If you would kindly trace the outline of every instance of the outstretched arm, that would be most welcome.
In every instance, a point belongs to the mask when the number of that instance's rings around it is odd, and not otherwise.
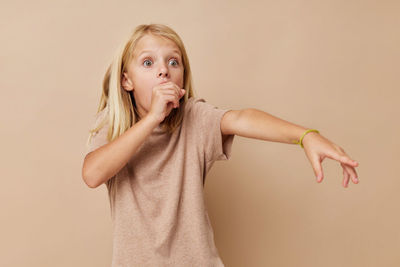
[[[245,137],[269,141],[293,144],[298,141],[304,132],[309,129],[289,122],[257,109],[250,108],[241,110],[231,110],[225,113],[221,121],[221,131],[222,135],[234,134]],[[304,137],[302,141],[306,155],[310,162],[317,178],[317,182],[321,182],[323,178],[323,171],[321,165],[322,161],[327,157],[338,161],[341,165],[343,169],[343,186],[347,188],[350,178],[356,185],[359,181],[355,169],[359,164],[350,158],[341,147],[335,144],[320,134],[315,132],[309,132]]]

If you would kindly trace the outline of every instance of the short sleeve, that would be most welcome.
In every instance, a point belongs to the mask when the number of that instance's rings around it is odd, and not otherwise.
[[[220,109],[207,102],[202,98],[193,98],[192,101],[190,109],[196,126],[198,124],[198,131],[204,152],[207,165],[211,166],[214,161],[221,160],[228,160],[231,156],[231,148],[233,143],[234,135],[228,135],[223,143],[220,124],[223,116],[230,109]]]
[[[89,135],[86,146],[86,151],[85,155],[108,143],[109,142],[107,138],[109,125],[107,121],[101,128],[90,137]],[[106,114],[106,109],[104,109],[98,113],[94,116],[92,127],[91,129],[93,129],[102,122]]]

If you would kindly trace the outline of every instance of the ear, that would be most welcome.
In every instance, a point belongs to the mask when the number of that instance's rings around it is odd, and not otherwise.
[[[121,84],[123,88],[127,91],[131,91],[133,90],[133,86],[132,82],[129,78],[126,72],[124,72],[122,78]]]

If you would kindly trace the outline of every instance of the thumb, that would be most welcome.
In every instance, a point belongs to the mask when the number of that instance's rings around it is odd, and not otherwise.
[[[311,163],[315,174],[317,179],[317,181],[319,184],[322,180],[324,175],[323,174],[322,165],[321,167],[321,162],[320,162],[318,157],[317,157],[313,159]]]

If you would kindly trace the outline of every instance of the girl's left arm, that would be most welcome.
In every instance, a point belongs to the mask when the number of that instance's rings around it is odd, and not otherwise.
[[[224,137],[230,134],[238,135],[240,136],[268,141],[292,144],[296,141],[298,141],[304,132],[309,129],[289,122],[257,109],[249,108],[241,110],[231,110],[225,113],[221,121],[221,132]],[[321,182],[324,176],[321,164],[326,157],[336,160],[340,163],[343,169],[343,186],[348,187],[350,177],[356,185],[359,181],[355,168],[359,163],[350,158],[341,147],[326,138],[320,134],[315,132],[309,132],[304,137],[302,141],[306,155],[310,162],[317,178],[317,182]]]

